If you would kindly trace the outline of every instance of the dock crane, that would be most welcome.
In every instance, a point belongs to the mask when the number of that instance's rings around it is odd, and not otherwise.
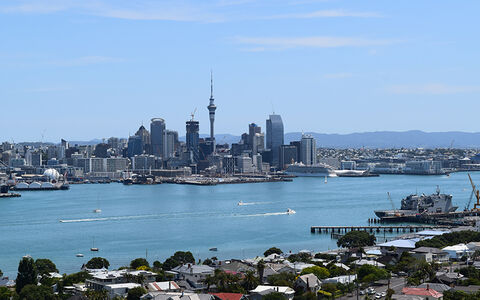
[[[477,200],[474,206],[471,210],[472,211],[480,211],[480,192],[476,187],[469,173],[468,175],[469,179],[472,186],[472,192],[469,201],[467,205],[467,211],[469,208],[473,197],[472,197],[474,194]]]

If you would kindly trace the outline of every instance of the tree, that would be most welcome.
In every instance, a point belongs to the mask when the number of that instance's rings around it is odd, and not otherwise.
[[[55,300],[59,298],[55,295],[54,296],[53,290],[49,287],[41,285],[40,286],[33,284],[28,284],[30,285],[25,285],[22,289],[19,295],[20,299],[25,300]]]
[[[101,290],[97,291],[93,290],[89,290],[85,292],[85,296],[90,300],[108,300],[108,292],[105,290]]]
[[[387,271],[383,269],[376,267],[372,265],[362,265],[357,271],[358,279],[362,282],[374,282],[378,280],[387,279],[391,278],[390,277],[390,273]]]
[[[259,278],[260,283],[264,282],[263,281],[263,278],[265,266],[265,262],[262,260],[264,259],[260,260],[257,264],[257,271]]]
[[[287,299],[285,295],[281,293],[277,292],[273,292],[273,293],[268,294],[262,297],[262,300],[285,300]]]
[[[140,267],[143,266],[145,266],[149,268],[149,262],[144,258],[136,258],[130,262],[130,268],[135,270]]]
[[[361,248],[367,246],[372,246],[375,244],[376,238],[375,236],[364,231],[350,231],[343,236],[337,241],[337,245],[340,247],[347,248]]]
[[[7,300],[14,299],[18,299],[18,298],[17,294],[13,291],[6,287],[0,287],[0,300]]]
[[[208,258],[203,261],[203,265],[210,265],[214,262],[210,259]]]
[[[104,268],[108,269],[109,265],[110,265],[108,260],[104,258],[100,257],[95,257],[91,259],[90,259],[85,266],[89,269],[100,269]]]
[[[37,272],[35,266],[35,264],[33,258],[29,257],[23,257],[19,264],[16,282],[16,289],[17,293],[20,293],[23,288],[27,285],[31,284],[33,285],[37,283]]]
[[[166,260],[163,264],[163,269],[166,270],[170,270],[180,265],[182,265],[188,263],[194,264],[195,260],[192,253],[189,251],[185,252],[181,251],[177,251],[174,255],[167,259]]]
[[[1,269],[0,272],[0,277],[3,277],[3,273]]]
[[[278,286],[288,286],[292,288],[294,287],[294,281],[295,283],[296,278],[295,274],[291,273],[284,272],[280,273],[268,276],[267,280],[271,285]]]
[[[294,254],[292,254],[288,256],[288,260],[293,263],[298,262],[311,263],[311,256],[309,253],[303,252],[302,253]]]
[[[39,275],[45,275],[54,272],[58,272],[58,269],[57,269],[55,264],[49,259],[36,259],[35,262],[35,266]]]
[[[140,300],[140,297],[147,293],[145,289],[141,287],[136,287],[129,290],[127,296],[127,300]]]
[[[311,267],[308,267],[303,269],[301,273],[301,275],[308,274],[313,274],[319,279],[323,279],[328,278],[330,277],[330,273],[327,268],[323,267],[315,266]]]
[[[255,275],[254,271],[249,270],[249,271],[246,272],[244,277],[243,280],[242,285],[245,290],[248,291],[255,289],[259,284],[259,280],[258,279]]]
[[[162,268],[162,263],[159,261],[157,260],[153,262],[153,269],[156,270],[161,270]]]
[[[275,247],[272,247],[270,248],[264,252],[264,256],[266,257],[272,254],[279,254],[279,255],[283,253],[284,252],[280,249]]]

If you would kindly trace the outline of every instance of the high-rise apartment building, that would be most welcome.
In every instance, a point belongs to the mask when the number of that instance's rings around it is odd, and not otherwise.
[[[279,156],[280,146],[284,144],[284,128],[282,119],[280,115],[273,114],[268,117],[270,118],[266,120],[267,145],[266,147],[272,151],[272,165],[278,167],[279,163]]]
[[[304,135],[306,134],[302,135],[301,144],[300,154],[301,154],[300,160],[303,164],[308,165],[314,165],[317,163],[316,154],[316,142],[314,138],[310,135]]]
[[[189,154],[190,159],[189,157],[191,163],[198,163],[199,159],[199,123],[200,122],[191,120],[186,122],[186,145],[187,151]]]
[[[152,119],[151,120],[150,128],[151,144],[151,153],[155,156],[162,157],[164,156],[165,148],[165,143],[166,131],[165,120],[160,118],[154,118]]]

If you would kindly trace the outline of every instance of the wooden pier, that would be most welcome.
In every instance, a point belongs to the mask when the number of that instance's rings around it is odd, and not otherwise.
[[[433,229],[446,228],[448,227],[435,225],[430,226],[426,225],[393,225],[391,226],[311,226],[311,233],[345,233],[351,231],[356,231],[379,232],[416,232],[428,229]]]

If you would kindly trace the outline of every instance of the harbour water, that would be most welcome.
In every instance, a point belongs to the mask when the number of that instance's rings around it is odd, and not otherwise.
[[[279,247],[284,251],[296,251],[304,249],[319,251],[336,248],[336,240],[331,240],[329,235],[310,234],[310,225],[367,225],[367,219],[374,217],[374,210],[392,208],[387,196],[389,191],[396,206],[400,205],[401,198],[415,192],[434,193],[438,184],[442,192],[452,194],[454,203],[461,210],[467,205],[471,189],[466,173],[455,173],[450,176],[418,176],[384,175],[377,177],[355,178],[329,178],[327,185],[322,178],[297,178],[292,182],[199,186],[166,184],[125,186],[118,183],[74,185],[67,191],[21,192],[22,197],[0,199],[0,269],[8,276],[15,278],[18,262],[24,254],[37,258],[50,258],[56,263],[61,273],[75,272],[94,255],[107,258],[113,267],[127,265],[132,258],[147,256],[149,261],[163,260],[178,250],[190,250],[198,260],[214,256],[221,258],[246,258],[258,255],[271,246]],[[480,173],[472,173],[473,181],[480,183]],[[287,208],[295,210],[296,214],[286,215]],[[89,252],[94,243],[100,252]],[[208,252],[211,247],[217,247],[219,252]],[[96,208],[102,209],[101,213],[93,213]],[[76,257],[76,253],[83,253],[85,257]],[[241,200],[245,205],[237,205]]]

